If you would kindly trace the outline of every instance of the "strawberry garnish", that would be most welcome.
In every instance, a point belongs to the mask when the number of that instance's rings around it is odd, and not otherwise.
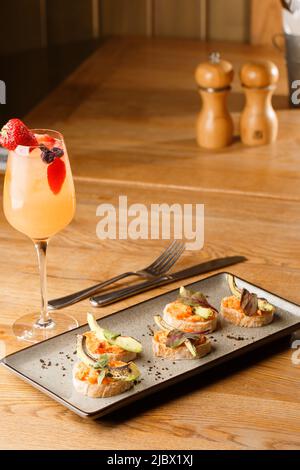
[[[38,142],[38,144],[42,144],[51,149],[54,145],[56,141],[56,139],[52,137],[47,134],[36,134],[35,136]]]
[[[60,191],[65,179],[66,175],[66,169],[65,164],[63,160],[59,158],[55,158],[53,162],[48,165],[47,170],[48,183],[51,190],[54,194],[58,194]]]
[[[38,144],[37,140],[35,136],[20,119],[10,119],[8,123],[4,125],[0,133],[0,145],[4,147],[9,150],[15,150],[18,145],[25,146],[37,146]]]

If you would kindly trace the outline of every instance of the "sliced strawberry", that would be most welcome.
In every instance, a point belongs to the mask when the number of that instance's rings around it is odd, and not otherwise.
[[[9,150],[14,150],[18,145],[27,146],[37,146],[38,144],[37,140],[35,136],[26,126],[21,120],[17,119],[10,119],[8,123],[4,125],[1,131],[1,137],[0,141],[1,145]]]
[[[52,137],[47,134],[35,134],[35,136],[39,144],[43,144],[49,148],[52,149],[52,148],[56,142],[56,139]]]
[[[47,170],[48,183],[51,190],[54,194],[58,194],[60,191],[65,179],[66,175],[66,169],[65,164],[63,160],[59,158],[55,158],[53,162],[48,165]]]

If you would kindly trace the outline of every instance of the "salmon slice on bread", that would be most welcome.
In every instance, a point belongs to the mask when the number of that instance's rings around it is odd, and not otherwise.
[[[134,383],[133,381],[116,380],[109,378],[104,378],[101,383],[98,383],[99,374],[91,368],[88,368],[83,362],[79,362],[74,365],[73,370],[73,384],[76,391],[86,396],[93,398],[102,398],[114,396],[125,392],[133,387]]]
[[[214,331],[217,327],[218,311],[212,306],[208,302],[205,296],[201,293],[192,291],[181,286],[177,300],[166,305],[163,312],[163,318],[172,328],[188,332],[201,333]]]
[[[124,392],[133,387],[134,383],[138,380],[140,373],[134,362],[127,363],[122,361],[113,360],[106,354],[99,355],[96,359],[90,355],[85,346],[86,340],[85,336],[77,335],[77,356],[80,361],[73,366],[73,385],[77,392],[93,398],[101,398],[113,396]]]
[[[110,360],[128,362],[134,360],[142,350],[142,344],[133,338],[128,336],[123,336],[118,333],[115,333],[107,329],[100,327],[92,314],[88,312],[87,316],[87,320],[91,331],[84,333],[85,339],[85,347],[89,354],[96,359],[99,355],[106,354]]]
[[[104,340],[100,341],[92,330],[88,332],[84,333],[86,340],[86,347],[90,354],[96,357],[102,354],[107,354],[111,360],[127,362],[134,360],[137,356],[137,353],[132,351],[127,351],[117,345],[111,344],[107,341]]]
[[[154,317],[156,323],[160,328],[161,330],[155,332],[152,341],[152,348],[155,356],[167,358],[172,360],[197,359],[207,355],[211,350],[211,344],[208,338],[204,334],[198,333],[186,333],[182,331],[172,329],[159,315]]]
[[[275,307],[269,303],[266,299],[258,298],[256,294],[251,293],[246,289],[239,289],[236,284],[234,277],[230,274],[228,274],[228,280],[231,291],[233,294],[222,299],[220,312],[223,317],[231,323],[238,326],[251,328],[254,327],[261,327],[269,324],[274,320]]]

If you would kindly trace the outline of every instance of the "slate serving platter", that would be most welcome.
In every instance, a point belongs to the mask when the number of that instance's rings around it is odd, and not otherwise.
[[[157,329],[152,318],[156,314],[161,314],[166,304],[176,299],[178,293],[177,289],[107,316],[98,322],[102,326],[126,335],[132,335],[143,343],[143,352],[136,362],[141,372],[141,381],[130,390],[114,397],[97,399],[85,397],[75,391],[72,385],[72,368],[76,360],[76,335],[81,334],[89,329],[86,325],[34,345],[5,357],[0,363],[21,378],[81,416],[87,418],[97,418],[126,405],[169,386],[176,386],[176,383],[192,376],[206,371],[216,365],[265,345],[300,328],[300,306],[295,304],[235,276],[238,287],[245,287],[276,306],[276,315],[272,324],[259,328],[243,328],[232,325],[220,318],[217,331],[209,335],[213,348],[210,354],[200,359],[173,362],[167,359],[153,357],[151,347],[152,331]],[[216,274],[186,286],[206,294],[210,303],[218,309],[222,298],[230,294],[226,272]]]

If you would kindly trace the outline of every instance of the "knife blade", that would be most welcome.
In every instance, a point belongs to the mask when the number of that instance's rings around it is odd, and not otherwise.
[[[222,268],[248,260],[243,256],[232,256],[230,257],[219,258],[199,264],[194,266],[171,274],[162,276],[156,279],[142,282],[126,288],[122,288],[108,293],[96,296],[90,298],[90,302],[93,307],[102,307],[137,294],[144,292],[153,288],[162,286],[177,281]]]

